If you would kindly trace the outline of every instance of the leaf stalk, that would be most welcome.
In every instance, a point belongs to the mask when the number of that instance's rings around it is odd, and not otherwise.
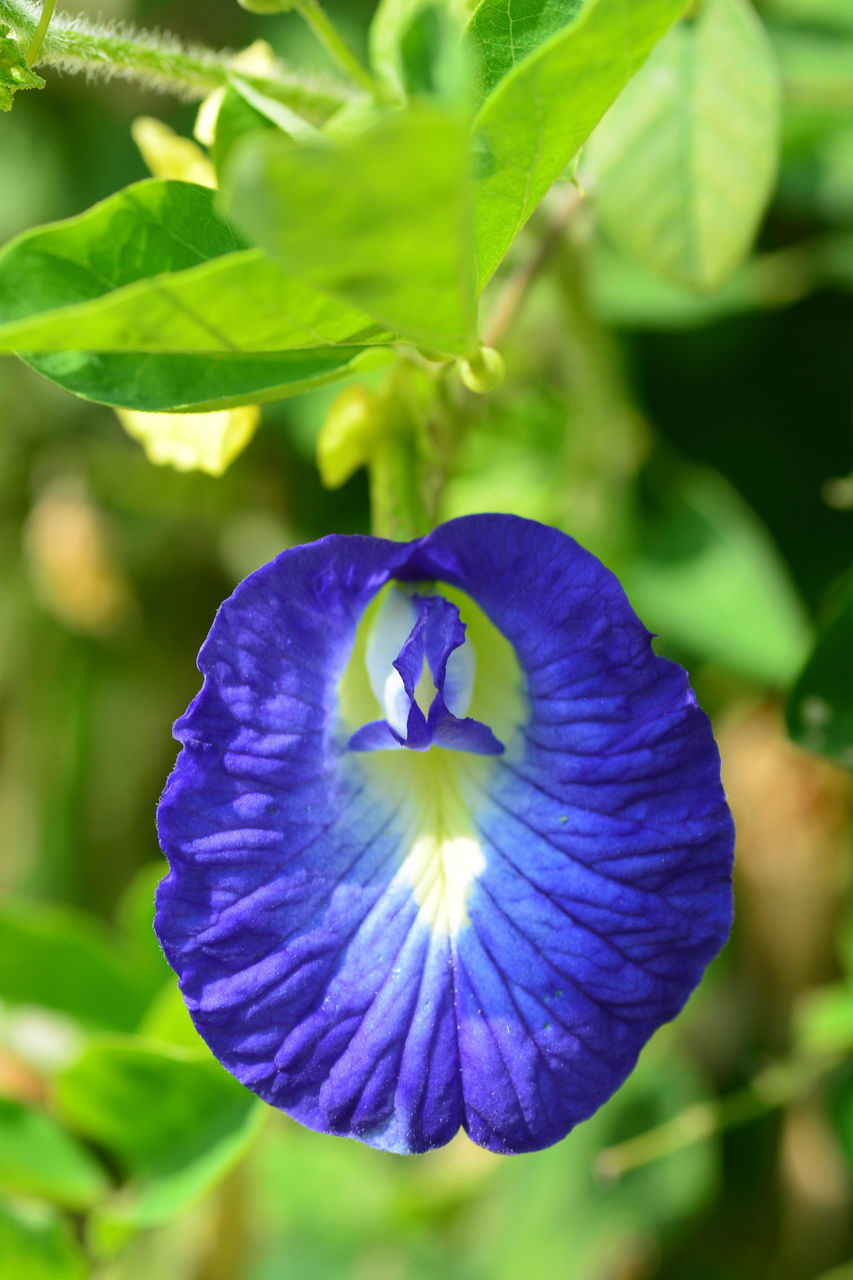
[[[296,0],[295,7],[342,72],[354,83],[378,100],[383,100],[383,91],[366,68],[361,63],[352,51],[317,0]]]
[[[26,54],[27,64],[32,68],[42,47],[55,7],[56,0],[44,0],[41,16],[30,46]]]

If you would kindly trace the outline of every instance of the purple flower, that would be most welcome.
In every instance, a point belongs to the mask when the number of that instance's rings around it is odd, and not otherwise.
[[[396,1152],[420,1152],[447,1142],[461,1126],[479,1144],[498,1152],[533,1151],[555,1142],[598,1108],[625,1079],[651,1032],[678,1012],[730,931],[732,830],[711,730],[680,667],[655,655],[616,578],[568,536],[532,521],[494,515],[455,519],[412,543],[339,535],[287,551],[246,579],[219,611],[199,658],[204,686],[174,730],[183,747],[160,804],[158,829],[172,869],[158,890],[156,929],[198,1030],[227,1069],[264,1099],[311,1127]]]

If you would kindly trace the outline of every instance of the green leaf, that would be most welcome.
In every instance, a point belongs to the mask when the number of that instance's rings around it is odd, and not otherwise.
[[[104,1170],[82,1144],[48,1116],[18,1101],[0,1097],[0,1189],[11,1194],[45,1199],[70,1209],[81,1210],[91,1207],[110,1187]]]
[[[40,89],[44,87],[45,81],[31,70],[20,47],[7,26],[0,24],[0,110],[5,111],[11,110],[14,95],[18,90],[35,88]]]
[[[757,517],[725,479],[711,468],[683,465],[671,471],[650,472],[646,479],[649,505],[644,524],[645,540],[635,560],[621,574],[630,599],[647,626],[664,639],[736,673],[774,685],[786,686],[800,665],[809,643],[809,627],[801,604],[779,554]]]
[[[269,355],[148,355],[64,352],[25,356],[26,362],[36,371],[80,397],[116,407],[152,412],[198,412],[281,400],[381,365],[391,358],[386,349],[341,346]]]
[[[793,738],[809,749],[831,757],[849,768],[853,768],[853,681],[851,677],[851,656],[853,652],[853,579],[850,579],[821,631],[810,655],[790,694],[787,711],[789,729]]]
[[[195,184],[150,180],[128,188],[77,217],[23,234],[0,252],[0,350],[17,350],[37,370],[74,393],[107,404],[146,411],[197,411],[278,399],[353,373],[362,347],[382,337],[364,315],[287,275],[258,250],[249,249],[217,211],[214,192]]]
[[[122,949],[115,937],[96,920],[83,913],[45,904],[0,905],[0,991],[3,1001],[11,1005],[34,1005],[68,1015],[92,1027],[131,1031],[137,1025],[158,986],[144,970],[138,972],[132,951]]]
[[[76,218],[23,234],[0,252],[0,350],[33,352],[70,350],[252,354],[321,347],[345,341],[352,346],[374,341],[380,336],[362,314],[316,292],[299,279],[291,279],[257,249],[247,249],[217,212],[214,192],[197,184],[151,180],[130,187]]]
[[[72,1126],[113,1153],[129,1179],[127,1185],[98,1211],[102,1235],[124,1226],[142,1227],[169,1220],[214,1186],[244,1152],[257,1131],[263,1105],[207,1054],[202,1055],[128,1037],[102,1037],[92,1041],[82,1057],[58,1078],[57,1107]]]
[[[468,232],[467,141],[463,122],[455,114],[425,105],[388,115],[361,136],[335,145],[295,148],[282,137],[253,135],[235,152],[225,179],[234,218],[291,272],[323,292],[333,294],[406,339],[442,352],[466,354],[475,338],[475,312]]]
[[[548,41],[506,75],[483,105],[475,121],[474,140],[477,157],[475,222],[480,287],[488,281],[509,247],[543,196],[568,164],[627,81],[639,69],[660,37],[684,9],[684,0],[589,0],[580,17]]]
[[[331,346],[344,340],[349,345],[366,345],[381,337],[365,317],[287,276],[257,249],[231,255],[188,271],[157,275],[124,287],[115,288],[93,301],[63,306],[46,300],[40,272],[54,273],[61,248],[57,247],[35,264],[30,253],[0,259],[0,275],[15,289],[26,279],[40,295],[41,312],[0,324],[0,351],[32,353],[67,350],[257,354]]]
[[[550,38],[576,18],[583,8],[584,0],[481,0],[470,19],[468,33],[478,53],[481,72],[481,92],[485,97],[503,77]]]
[[[592,190],[601,222],[614,242],[645,265],[673,281],[700,291],[716,288],[746,256],[771,192],[777,167],[780,125],[780,89],[778,67],[760,21],[748,0],[705,0],[695,21],[682,23],[671,30],[616,102],[592,137],[584,156],[584,180]]]
[[[81,1250],[72,1237],[70,1229],[59,1217],[45,1206],[17,1207],[0,1203],[0,1280],[84,1280],[89,1271]]]

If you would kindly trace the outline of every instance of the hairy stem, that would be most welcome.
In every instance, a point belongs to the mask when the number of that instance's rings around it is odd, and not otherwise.
[[[96,72],[133,80],[189,98],[199,99],[219,88],[228,86],[234,69],[232,55],[184,45],[169,35],[135,30],[129,27],[99,24],[61,13],[55,15],[47,28],[38,57],[39,64],[52,64],[73,72]],[[284,71],[274,77],[255,75],[239,68],[237,73],[256,90],[288,106],[310,120],[321,123],[350,98],[350,91],[343,85],[314,80]],[[33,45],[39,25],[39,9],[28,0],[0,0],[0,20]]]

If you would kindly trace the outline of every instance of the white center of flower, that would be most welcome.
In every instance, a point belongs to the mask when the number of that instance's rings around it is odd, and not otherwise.
[[[408,886],[420,909],[420,918],[434,933],[453,938],[469,923],[468,902],[473,886],[486,867],[486,853],[475,819],[476,804],[493,766],[489,758],[444,751],[421,753],[400,751],[373,754],[365,763],[375,780],[381,778],[382,793],[393,799],[403,825],[401,861],[394,880]]]

